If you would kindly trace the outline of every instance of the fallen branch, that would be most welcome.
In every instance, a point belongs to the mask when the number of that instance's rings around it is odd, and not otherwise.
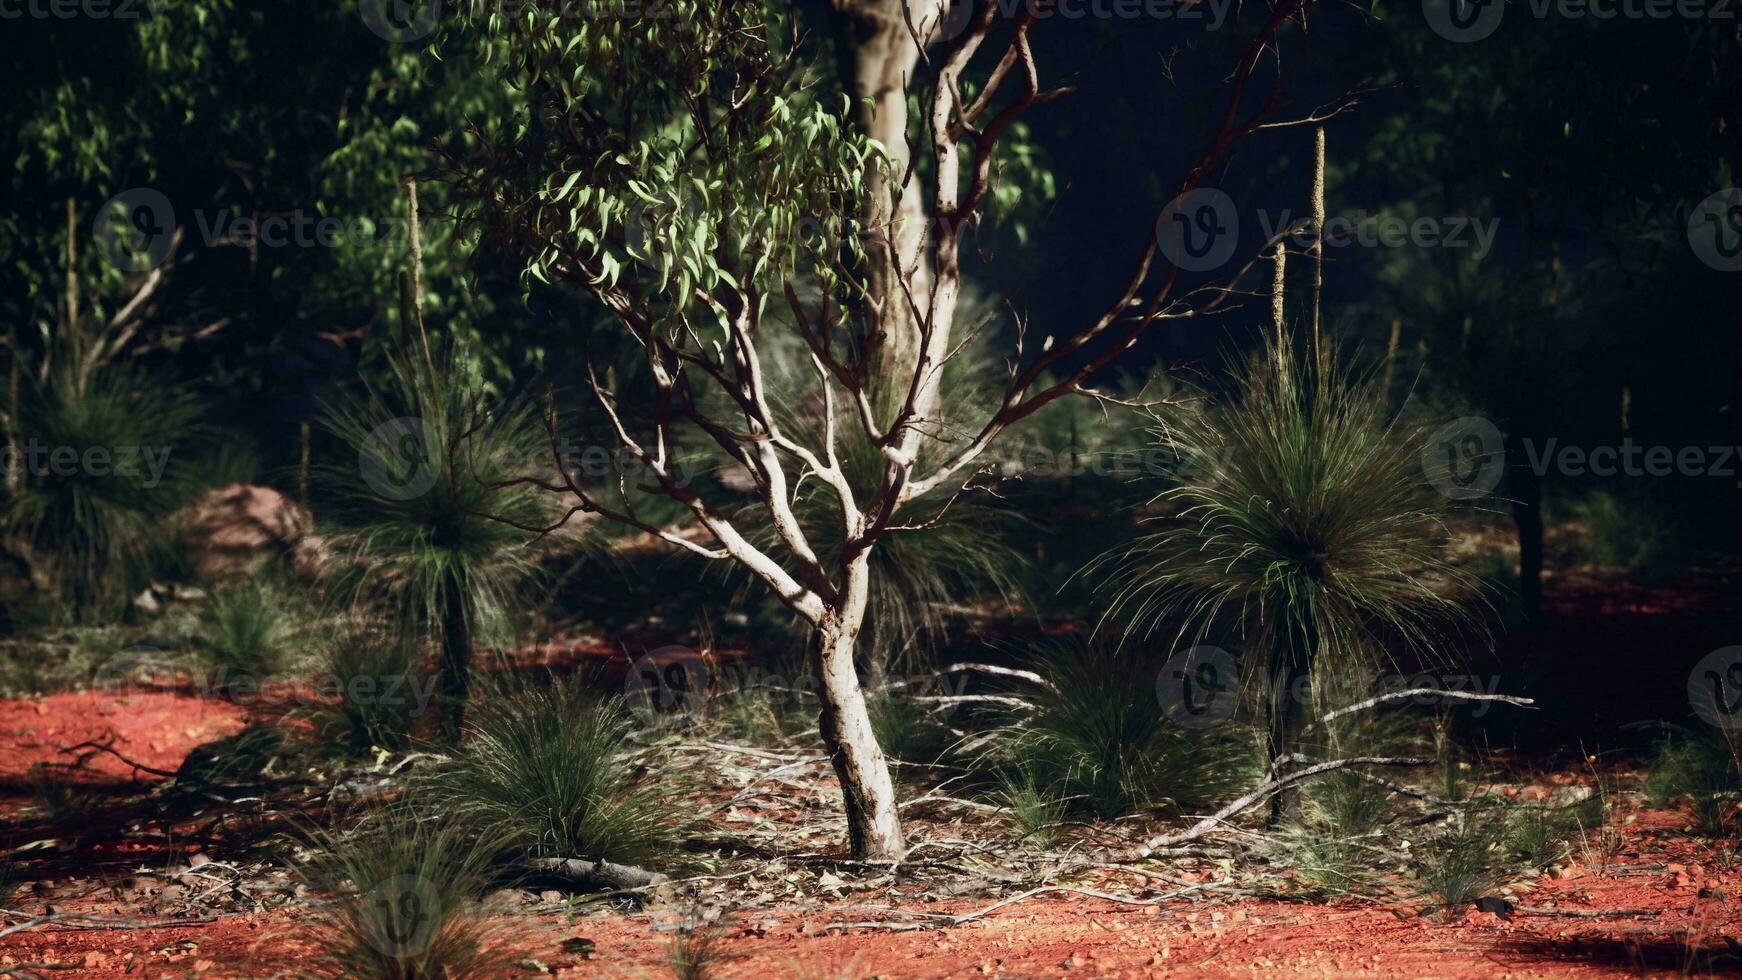
[[[1111,858],[1117,862],[1147,859],[1160,849],[1174,847],[1197,840],[1231,818],[1261,802],[1274,793],[1292,784],[1317,775],[1353,766],[1426,766],[1435,763],[1430,759],[1379,757],[1355,757],[1319,763],[1270,780],[1230,803],[1183,832],[1153,837],[1135,850]]]
[[[602,860],[592,861],[575,858],[542,858],[531,861],[530,866],[541,875],[548,876],[580,889],[608,888],[613,889],[645,888],[670,881],[667,875]]]
[[[1661,914],[1661,909],[1640,908],[1605,910],[1573,910],[1520,906],[1514,906],[1512,912],[1516,914],[1592,919],[1612,917],[1653,917]]]
[[[828,923],[822,927],[823,931],[854,929],[879,929],[887,931],[918,931],[954,927],[986,916],[1007,907],[1041,895],[1065,893],[1130,906],[1154,906],[1183,897],[1207,886],[1197,885],[1147,899],[1136,899],[1073,886],[1050,885],[1037,887],[1003,899],[977,910],[959,915],[935,917],[929,921],[913,922],[862,922]]]
[[[1413,688],[1388,693],[1343,707],[1330,712],[1302,729],[1303,734],[1322,724],[1327,724],[1338,718],[1386,704],[1404,701],[1420,696],[1434,696],[1458,700],[1508,703],[1519,707],[1532,707],[1535,703],[1533,699],[1507,695],[1467,692],[1434,688]]]
[[[980,663],[957,663],[942,668],[937,672],[941,674],[964,671],[974,671],[999,676],[1013,677],[1029,682],[1049,691],[1057,693],[1057,687],[1036,672]]]

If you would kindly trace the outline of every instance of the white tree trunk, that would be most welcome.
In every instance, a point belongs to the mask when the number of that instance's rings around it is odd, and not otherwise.
[[[852,855],[858,859],[900,859],[905,850],[888,763],[873,734],[867,703],[854,662],[854,651],[866,610],[869,580],[868,554],[861,554],[847,562],[847,585],[838,604],[829,607],[818,624],[818,643],[812,657],[821,705],[819,728],[842,789]]]
[[[919,52],[909,25],[922,30],[934,25],[942,12],[938,0],[836,0],[848,59],[846,83],[857,104],[861,130],[890,151],[890,174],[875,166],[865,176],[869,203],[868,282],[872,298],[879,311],[875,328],[881,335],[877,376],[896,398],[905,394],[905,382],[920,354],[920,334],[914,306],[922,317],[927,311],[932,280],[927,253],[927,220],[918,179],[893,188],[889,178],[903,180],[912,158],[908,140],[908,87],[918,65]]]

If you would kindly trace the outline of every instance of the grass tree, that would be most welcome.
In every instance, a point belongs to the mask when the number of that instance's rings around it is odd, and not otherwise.
[[[460,353],[426,341],[392,361],[386,377],[364,397],[333,403],[322,416],[325,426],[356,456],[320,470],[333,501],[329,512],[342,531],[336,542],[346,557],[332,593],[355,605],[386,611],[406,649],[420,652],[430,639],[438,645],[443,736],[457,741],[468,697],[470,664],[475,643],[506,637],[513,590],[533,571],[528,535],[513,525],[539,522],[550,508],[542,493],[515,481],[538,468],[543,443],[535,415],[523,410],[486,411],[483,391],[471,366]]]
[[[1035,7],[959,3],[941,30],[936,9],[914,4],[910,38],[927,49],[907,87],[918,108],[907,148],[882,146],[862,129],[852,99],[807,77],[790,7],[721,0],[681,0],[602,19],[566,16],[561,3],[528,0],[511,16],[469,6],[457,26],[524,102],[513,117],[483,121],[452,154],[464,212],[498,248],[522,259],[529,287],[579,289],[608,309],[644,364],[646,384],[629,384],[624,373],[588,368],[583,388],[605,438],[635,461],[629,479],[684,506],[686,525],[646,520],[614,479],[601,481],[565,467],[544,488],[565,495],[570,514],[590,513],[637,527],[697,556],[740,564],[813,628],[820,731],[842,787],[852,852],[867,858],[898,858],[905,850],[889,768],[876,739],[854,661],[873,589],[873,555],[894,535],[928,520],[924,503],[979,476],[999,433],[1062,396],[1094,393],[1089,380],[1162,320],[1193,316],[1226,292],[1182,291],[1153,234],[1105,312],[1040,344],[1012,343],[1011,369],[989,411],[972,419],[954,417],[942,368],[966,340],[956,321],[963,284],[962,233],[986,211],[1001,140],[1022,115],[1065,94],[1043,87],[1030,35],[1051,22]],[[1280,32],[1297,28],[1305,4],[1280,0],[1248,27],[1206,150],[1181,183],[1180,193],[1202,186],[1235,143],[1262,127],[1280,104]],[[864,222],[863,215],[911,213],[911,209],[868,205],[867,193],[906,194],[913,188],[921,201],[925,274],[875,265],[907,228]],[[772,540],[759,543],[732,489],[687,481],[674,456],[683,439],[706,441],[727,458]],[[804,394],[772,391],[767,357],[780,340],[798,338],[809,366]],[[889,359],[877,310],[899,303],[913,314],[912,357]],[[796,512],[794,494],[812,483],[827,487],[832,541],[822,543]],[[876,451],[867,473],[847,462],[847,431]],[[798,426],[776,408],[804,403],[820,425]]]
[[[1190,478],[1158,495],[1167,513],[1154,519],[1155,529],[1106,559],[1114,578],[1124,583],[1107,616],[1142,635],[1164,624],[1179,627],[1180,643],[1218,628],[1239,632],[1257,655],[1245,663],[1263,697],[1269,759],[1276,765],[1297,751],[1303,683],[1359,673],[1393,643],[1434,654],[1436,643],[1460,626],[1475,624],[1470,602],[1476,583],[1444,558],[1443,541],[1452,503],[1435,489],[1424,466],[1428,429],[1390,416],[1381,390],[1330,367],[1335,354],[1325,348],[1323,382],[1290,343],[1273,339],[1236,374],[1224,398],[1177,420],[1164,435]],[[1296,793],[1277,796],[1273,816],[1292,808]]]

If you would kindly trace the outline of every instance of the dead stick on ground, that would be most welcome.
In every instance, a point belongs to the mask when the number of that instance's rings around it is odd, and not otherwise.
[[[830,923],[823,926],[824,931],[854,929],[879,929],[887,931],[916,931],[957,926],[986,916],[1007,907],[1044,894],[1072,894],[1129,906],[1152,906],[1184,897],[1191,892],[1204,889],[1205,885],[1196,885],[1149,899],[1136,899],[1073,886],[1049,885],[1031,889],[998,901],[972,912],[921,922],[864,922]]]
[[[1602,910],[1569,910],[1516,906],[1511,910],[1516,914],[1592,919],[1612,917],[1653,917],[1661,914],[1662,910],[1645,908]]]
[[[1378,757],[1354,757],[1319,763],[1266,782],[1180,833],[1156,836],[1132,851],[1113,856],[1115,861],[1147,860],[1158,849],[1174,847],[1200,838],[1231,818],[1263,801],[1272,794],[1296,782],[1321,774],[1353,766],[1426,766],[1435,763],[1430,759]]]

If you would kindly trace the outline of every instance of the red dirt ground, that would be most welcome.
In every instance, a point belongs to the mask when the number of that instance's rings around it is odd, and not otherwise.
[[[1740,964],[1742,868],[1685,832],[1678,814],[1638,810],[1622,816],[1620,845],[1596,865],[1575,864],[1514,893],[1521,906],[1579,912],[1647,910],[1657,913],[1604,918],[1518,914],[1506,920],[1479,911],[1446,921],[1407,906],[1320,905],[1263,900],[1177,902],[1156,907],[1132,907],[1068,896],[1041,896],[949,930],[893,933],[867,930],[827,931],[827,924],[885,918],[888,910],[844,903],[802,913],[776,906],[730,914],[722,920],[727,975],[824,977],[911,976],[1334,976],[1429,977],[1655,975],[1681,973],[1695,964],[1695,952]],[[52,924],[0,938],[0,969],[31,962],[74,965],[51,975],[91,977],[257,977],[293,974],[313,951],[303,913],[276,912],[157,927],[102,931]],[[66,760],[60,747],[113,735],[115,748],[145,765],[171,770],[191,747],[237,730],[244,722],[236,706],[165,691],[121,695],[68,694],[0,703],[0,801],[12,812],[29,801],[33,763]],[[581,916],[513,914],[497,920],[516,948],[530,955],[524,976],[543,970],[566,976],[657,976],[666,974],[671,934],[658,928],[669,914],[602,912]],[[28,882],[12,907],[24,916],[58,912],[135,914],[135,906],[119,906],[110,876],[83,878],[74,873],[62,880]],[[79,778],[97,784],[145,779],[114,758],[100,757]],[[979,905],[960,902],[899,903],[904,911],[958,914]],[[562,950],[563,939],[592,939],[596,952],[587,960]],[[153,867],[188,854],[141,856]]]

